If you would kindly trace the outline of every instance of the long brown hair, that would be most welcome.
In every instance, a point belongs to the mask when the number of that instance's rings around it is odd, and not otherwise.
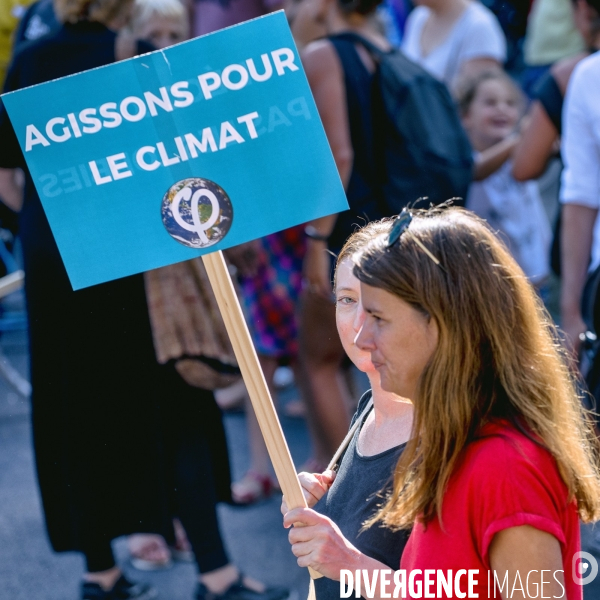
[[[427,210],[413,210],[413,222],[395,245],[387,249],[387,235],[381,233],[354,255],[354,273],[363,283],[386,290],[434,318],[440,332],[438,346],[421,376],[414,402],[413,434],[395,469],[393,491],[371,523],[380,520],[393,529],[410,527],[417,518],[428,524],[436,515],[440,518],[444,491],[465,447],[477,437],[483,425],[495,418],[507,419],[543,444],[555,458],[562,477],[577,502],[579,514],[586,523],[600,517],[600,478],[597,466],[596,438],[582,408],[556,329],[534,290],[507,249],[486,224],[472,213],[460,208],[434,208]],[[441,263],[442,269],[414,242],[419,239]]]
[[[347,239],[337,256],[336,261],[334,277],[334,290],[336,287],[337,269],[344,260],[352,258],[353,255],[364,248],[372,239],[379,235],[389,234],[393,222],[393,218],[386,218],[376,221],[372,221],[361,227],[352,233]]]

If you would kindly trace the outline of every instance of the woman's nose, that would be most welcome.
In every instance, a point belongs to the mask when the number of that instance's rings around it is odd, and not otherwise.
[[[369,322],[369,320],[363,317],[362,321],[362,325],[355,338],[354,342],[356,346],[362,350],[371,351],[374,347],[372,328]]]
[[[353,323],[353,327],[354,331],[358,333],[361,329],[365,321],[365,312],[362,306],[359,301],[357,308],[354,318]]]

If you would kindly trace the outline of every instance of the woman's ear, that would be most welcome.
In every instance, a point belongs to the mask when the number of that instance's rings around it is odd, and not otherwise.
[[[436,320],[430,315],[428,315],[428,335],[430,343],[430,347],[433,351],[437,348],[439,341],[439,328]]]

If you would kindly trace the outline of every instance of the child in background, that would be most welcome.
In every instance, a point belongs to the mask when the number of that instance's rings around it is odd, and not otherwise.
[[[140,52],[138,41],[146,42],[156,49],[162,49],[186,40],[190,38],[190,22],[188,10],[182,0],[135,0],[128,26],[122,29],[119,33],[116,45],[123,55],[132,55]],[[152,48],[142,50],[146,52]]]
[[[510,77],[500,69],[483,73],[464,82],[458,93],[458,103],[463,123],[475,151],[475,172],[484,173],[485,178],[472,182],[465,206],[485,219],[500,235],[531,282],[539,287],[549,275],[549,251],[551,240],[551,230],[536,181],[517,182],[512,175],[511,155],[518,139],[517,129],[525,107],[524,95]]]
[[[190,38],[190,27],[188,13],[183,3],[179,0],[136,0],[133,10],[130,25],[130,30],[135,39],[147,41],[154,45],[158,50],[181,42]]]

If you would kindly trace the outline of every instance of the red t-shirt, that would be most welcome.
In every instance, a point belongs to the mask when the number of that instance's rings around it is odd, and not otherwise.
[[[460,592],[469,594],[469,570],[479,570],[471,576],[477,582],[471,589],[480,599],[501,598],[499,586],[494,592],[494,575],[490,569],[489,548],[495,534],[504,529],[524,525],[529,525],[552,535],[559,541],[561,546],[566,596],[570,600],[582,600],[582,587],[573,580],[572,567],[574,554],[580,550],[579,520],[575,500],[569,502],[567,487],[560,476],[556,462],[549,452],[503,420],[484,427],[481,438],[467,446],[464,458],[451,477],[443,500],[442,513],[444,532],[437,517],[425,529],[420,522],[415,525],[401,559],[401,569],[406,570],[407,592],[410,598],[456,598],[454,580],[459,570],[466,570],[459,577]],[[529,594],[526,587],[526,573],[520,573],[523,586],[518,581],[507,581],[503,590],[523,587],[526,594],[535,598],[534,581],[540,581],[538,573],[532,573]],[[417,583],[412,592],[408,586],[410,571],[421,569],[422,574],[413,574],[414,580],[423,582],[426,569],[436,570],[426,578],[433,583],[427,589],[430,595],[426,595],[424,585],[420,595]],[[438,593],[438,569],[448,578],[447,570],[452,570],[452,595],[447,595],[442,583]],[[544,572],[544,581],[549,582],[555,574]],[[503,584],[505,573],[497,573],[498,580]],[[545,596],[552,596],[548,587],[544,591]],[[488,573],[490,582],[488,592]]]

